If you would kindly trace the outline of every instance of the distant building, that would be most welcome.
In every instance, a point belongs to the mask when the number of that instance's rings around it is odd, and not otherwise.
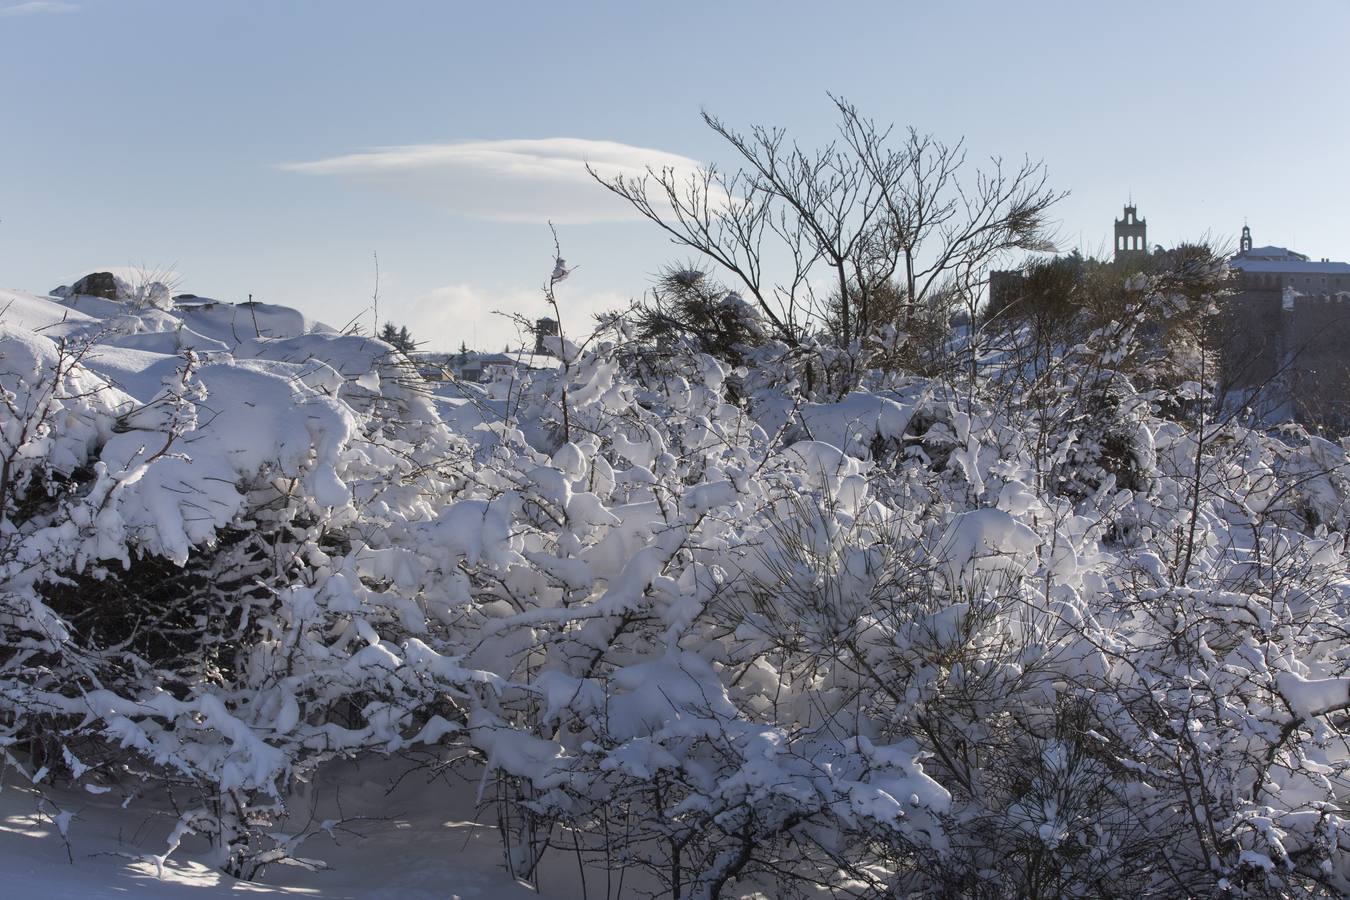
[[[487,353],[471,352],[455,358],[451,363],[452,372],[458,380],[474,383],[489,382],[493,380],[506,370],[514,368],[514,361],[510,355],[502,353]]]
[[[1327,259],[1315,260],[1287,248],[1275,246],[1254,247],[1249,226],[1243,226],[1239,252],[1229,262],[1237,277],[1236,292],[1226,300],[1221,344],[1226,387],[1231,394],[1248,395],[1252,405],[1271,419],[1289,419],[1342,431],[1350,429],[1350,310],[1350,264]]]
[[[1137,209],[1132,202],[1125,204],[1123,218],[1115,220],[1114,231],[1114,258],[1117,263],[1131,262],[1146,257],[1148,253],[1146,220],[1137,217]]]
[[[988,311],[992,314],[1009,308],[1021,298],[1025,282],[1025,273],[1021,270],[997,270],[990,273],[988,290],[989,294]]]
[[[1222,390],[1227,403],[1248,405],[1266,422],[1295,421],[1350,434],[1350,263],[1323,258],[1317,261],[1283,246],[1255,246],[1250,227],[1243,225],[1238,252],[1228,262],[1235,275],[1234,292],[1222,300],[1223,315],[1218,319]],[[1124,206],[1123,216],[1114,221],[1114,263],[1132,268],[1151,258],[1147,241],[1147,223],[1132,202]],[[990,273],[988,313],[995,315],[1019,301],[1025,289],[1025,275],[1022,269]]]
[[[554,355],[548,345],[547,338],[559,336],[559,325],[557,321],[551,318],[545,317],[537,320],[535,330],[535,354],[546,355]]]
[[[416,367],[419,375],[427,381],[436,382],[442,382],[454,377],[451,369],[447,364],[431,360],[417,360]]]
[[[1114,221],[1114,263],[1119,264],[1135,264],[1148,258],[1147,231],[1147,220],[1137,216],[1137,208],[1131,201],[1123,207],[1123,217]],[[988,287],[989,298],[988,309],[992,312],[1003,310],[1020,300],[1024,287],[1026,274],[1021,270],[1000,270],[991,272]]]
[[[1255,289],[1282,289],[1288,286],[1305,295],[1330,295],[1350,290],[1350,263],[1334,261],[1325,258],[1315,261],[1304,255],[1283,247],[1269,246],[1253,248],[1250,228],[1244,225],[1240,242],[1240,252],[1230,259],[1230,265],[1240,273],[1240,280],[1244,287]]]
[[[543,355],[523,350],[501,353],[487,353],[472,351],[451,354],[439,353],[435,354],[425,353],[416,355],[419,371],[429,381],[443,381],[449,379],[474,383],[487,383],[512,377],[516,373],[538,369],[553,368],[557,366],[557,359],[550,355]]]

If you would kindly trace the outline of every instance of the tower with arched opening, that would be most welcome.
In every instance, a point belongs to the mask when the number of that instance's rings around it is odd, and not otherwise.
[[[1144,257],[1147,253],[1146,220],[1138,217],[1136,207],[1130,202],[1124,208],[1124,217],[1115,221],[1114,234],[1114,257],[1117,262]]]

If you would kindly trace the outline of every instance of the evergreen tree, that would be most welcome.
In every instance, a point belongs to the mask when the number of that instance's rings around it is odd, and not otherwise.
[[[417,343],[412,337],[406,326],[396,326],[391,322],[386,322],[380,332],[379,338],[405,353],[411,353],[416,349]]]

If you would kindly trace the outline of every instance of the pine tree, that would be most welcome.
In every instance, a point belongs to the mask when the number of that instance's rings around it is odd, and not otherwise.
[[[396,326],[391,322],[386,322],[380,332],[379,338],[405,353],[410,353],[416,349],[417,343],[411,336],[410,332],[406,326]]]

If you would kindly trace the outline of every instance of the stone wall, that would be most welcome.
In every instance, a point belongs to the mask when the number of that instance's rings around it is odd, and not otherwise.
[[[1343,433],[1350,432],[1350,285],[1335,285],[1343,276],[1264,274],[1243,275],[1237,292],[1223,301],[1223,314],[1219,321],[1221,356],[1224,373],[1222,390],[1248,398],[1251,406],[1272,415]],[[1341,293],[1317,291],[1323,278]],[[1285,287],[1293,288],[1299,295],[1286,295]]]
[[[1302,422],[1325,426],[1341,433],[1350,431],[1350,299],[1322,295],[1295,297],[1292,310],[1283,310],[1285,354],[1290,358],[1290,386],[1295,418]]]

